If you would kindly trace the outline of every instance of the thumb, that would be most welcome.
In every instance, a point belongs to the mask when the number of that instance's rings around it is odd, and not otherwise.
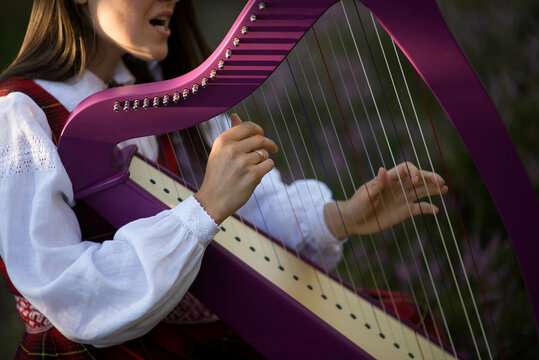
[[[242,121],[239,116],[235,113],[232,113],[230,116],[231,123],[231,127],[237,126],[238,125],[242,123]]]
[[[385,188],[388,182],[388,176],[386,168],[380,167],[378,173],[375,184],[375,192],[378,193]]]

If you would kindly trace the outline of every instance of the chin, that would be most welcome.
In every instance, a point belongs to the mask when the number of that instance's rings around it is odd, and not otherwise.
[[[168,46],[166,49],[162,49],[146,52],[134,54],[131,54],[141,60],[146,61],[161,61],[165,59],[167,57],[168,53]]]

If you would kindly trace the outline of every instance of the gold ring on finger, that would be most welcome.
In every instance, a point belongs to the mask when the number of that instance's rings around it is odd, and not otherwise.
[[[254,152],[255,152],[259,155],[260,159],[258,163],[259,163],[263,162],[265,157],[263,152],[260,150],[254,150]]]

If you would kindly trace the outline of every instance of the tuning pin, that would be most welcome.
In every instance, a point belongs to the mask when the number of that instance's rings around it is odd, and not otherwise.
[[[143,99],[143,109],[146,110],[147,110],[150,104],[150,99],[147,97]]]
[[[225,63],[225,61],[221,59],[220,59],[218,63],[218,68],[221,70],[223,70]]]
[[[123,109],[125,110],[123,111],[128,111],[130,107],[131,104],[129,100],[126,100],[124,103]]]
[[[214,69],[213,68],[210,72],[210,79],[214,80],[216,77],[217,71]]]
[[[133,108],[136,112],[140,107],[140,101],[141,100],[137,99],[135,100],[134,101]]]
[[[258,17],[254,14],[251,14],[250,16],[250,20],[252,23],[256,22],[257,18]]]
[[[241,32],[244,36],[245,35],[248,33],[248,28],[245,24],[243,27],[242,25]]]
[[[260,2],[259,5],[259,10],[264,11],[266,8],[266,4],[264,2]]]
[[[190,89],[185,88],[182,93],[183,100],[184,99],[188,99],[190,91],[188,90]]]
[[[176,91],[173,95],[173,101],[174,103],[178,103],[180,99],[180,93]]]
[[[240,39],[237,37],[236,36],[233,40],[233,45],[236,47],[238,47],[240,42]]]
[[[170,102],[170,95],[166,94],[163,97],[163,104],[164,106],[168,106]]]
[[[207,77],[203,77],[201,80],[201,86],[204,88],[206,88],[208,84],[208,79]]]
[[[120,110],[121,106],[121,105],[120,101],[115,101],[114,104],[113,108],[114,112],[118,112]]]
[[[231,49],[227,49],[225,52],[225,56],[227,59],[231,58],[232,52],[232,50]]]
[[[193,95],[199,94],[198,93],[199,89],[199,85],[196,83],[195,82],[192,86],[192,91]]]
[[[153,99],[153,107],[158,107],[160,102],[160,98],[157,96],[156,95]]]

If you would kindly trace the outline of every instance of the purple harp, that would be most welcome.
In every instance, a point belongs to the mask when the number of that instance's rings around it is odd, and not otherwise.
[[[72,113],[59,140],[59,153],[74,185],[76,198],[83,199],[116,227],[138,218],[150,216],[174,205],[175,198],[189,195],[185,191],[170,195],[170,189],[180,187],[175,176],[148,165],[149,178],[136,180],[134,162],[142,163],[132,147],[119,151],[115,145],[127,139],[172,132],[201,123],[233,108],[244,118],[260,114],[265,121],[273,117],[265,112],[273,108],[291,129],[301,116],[303,132],[314,139],[314,153],[321,153],[315,117],[333,123],[324,125],[344,139],[326,147],[347,151],[358,171],[352,177],[358,178],[369,165],[360,157],[369,152],[364,144],[380,149],[382,140],[367,140],[362,136],[371,130],[385,141],[401,144],[408,135],[419,148],[424,142],[416,136],[419,130],[405,130],[402,136],[392,135],[393,128],[402,130],[405,126],[391,121],[401,117],[402,103],[387,99],[390,92],[410,94],[409,86],[398,85],[385,91],[373,90],[381,81],[384,63],[411,69],[414,88],[422,92],[422,81],[427,84],[460,136],[491,195],[511,240],[537,323],[539,307],[537,245],[530,234],[538,234],[539,207],[526,172],[500,118],[478,78],[446,26],[434,0],[361,0],[370,13],[353,1],[317,0],[249,0],[222,43],[202,65],[179,78],[155,83],[109,89],[87,98]],[[469,280],[463,263],[473,255],[461,255],[455,237],[465,252],[470,247],[466,235],[447,230],[447,244],[435,235],[408,235],[406,229],[392,246],[410,244],[409,250],[393,249],[393,255],[380,255],[368,246],[354,246],[344,258],[356,262],[340,272],[357,273],[345,281],[290,253],[277,241],[273,244],[258,231],[246,229],[236,217],[223,223],[224,229],[207,249],[199,276],[190,291],[270,359],[435,358],[469,357],[503,358],[503,347],[484,293],[475,301],[468,299],[482,286],[480,280]],[[429,330],[423,321],[413,325],[382,298],[383,289],[391,288],[410,295],[418,311],[425,307],[438,323]],[[329,182],[332,189],[339,181],[331,180],[329,163],[338,163],[341,155],[320,155],[322,166],[311,174]],[[372,49],[382,27],[390,34],[380,56],[373,55]],[[394,150],[399,161],[420,162],[410,151]],[[277,92],[273,84],[264,83],[272,73],[279,85],[286,75],[290,83]],[[386,264],[401,281],[376,270],[375,259]],[[436,291],[437,273],[443,273],[457,285],[442,286]],[[326,25],[336,22],[349,32],[345,42],[340,30],[325,31]],[[427,233],[436,233],[440,226],[427,218]],[[371,243],[383,248],[393,231]],[[383,101],[359,97],[361,92],[380,95]],[[393,261],[409,264],[412,270],[396,270]],[[416,286],[409,280],[419,273],[426,279]],[[363,62],[375,57],[379,67],[369,68]],[[398,72],[389,82],[394,85],[406,77]],[[313,90],[304,90],[303,81],[314,80]],[[355,64],[348,75],[341,76],[352,60]],[[285,107],[300,109],[294,115],[286,114]],[[360,34],[365,28],[375,29],[370,36]],[[386,166],[383,150],[377,166]],[[358,121],[353,108],[364,108]],[[452,325],[456,317],[464,318],[461,325]],[[357,44],[367,41],[367,48],[360,51]],[[438,245],[435,254],[430,248],[429,241]],[[428,110],[417,113],[428,121]],[[389,121],[387,129],[376,122]],[[395,166],[393,154],[387,166]],[[472,266],[469,277],[478,275]],[[397,301],[390,292],[389,303]],[[460,304],[453,304],[451,292]],[[400,64],[406,57],[411,64]],[[406,258],[419,251],[417,258]],[[301,43],[309,37],[311,45]],[[371,275],[366,279],[364,266]],[[351,193],[343,189],[341,197]],[[462,346],[459,339],[468,338]],[[409,227],[417,228],[415,220]]]

